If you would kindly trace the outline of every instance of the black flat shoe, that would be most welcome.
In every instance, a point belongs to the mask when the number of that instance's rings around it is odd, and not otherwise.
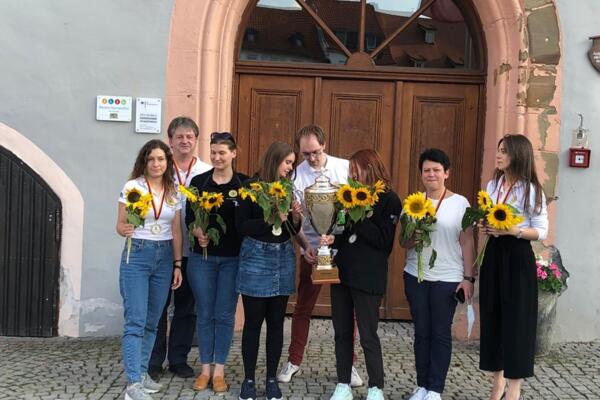
[[[156,366],[150,365],[147,372],[150,377],[155,381],[159,381],[161,374],[162,376],[163,370],[162,366]]]
[[[194,377],[195,375],[194,370],[186,363],[178,363],[180,364],[170,365],[169,367],[169,371],[173,372],[175,375],[181,378],[187,378]]]

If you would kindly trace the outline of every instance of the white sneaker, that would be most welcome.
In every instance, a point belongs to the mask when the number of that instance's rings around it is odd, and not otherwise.
[[[363,386],[364,383],[355,367],[353,366],[352,365],[351,376],[350,387],[358,387]]]
[[[352,400],[353,398],[352,391],[350,385],[341,383],[338,383],[335,390],[333,394],[330,398],[330,400]]]
[[[152,398],[144,389],[141,383],[139,382],[127,386],[125,392],[125,397],[124,395],[125,400],[152,400]]]
[[[146,392],[151,394],[159,392],[162,388],[163,386],[155,381],[149,376],[150,375],[146,373],[141,375],[141,383],[143,388]]]
[[[377,387],[370,387],[368,390],[367,400],[384,400],[385,398],[384,399],[383,391]]]
[[[413,392],[411,398],[410,396],[409,400],[424,400],[426,395],[427,395],[427,390],[423,387],[417,387]]]
[[[293,376],[300,371],[300,367],[296,365],[295,365],[288,361],[281,369],[278,375],[277,376],[278,381],[283,383],[287,383],[290,382]]]
[[[425,395],[424,400],[441,400],[441,394],[437,392],[432,391],[428,391],[426,397]]]

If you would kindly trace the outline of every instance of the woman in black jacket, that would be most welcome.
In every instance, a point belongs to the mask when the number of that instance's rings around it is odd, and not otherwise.
[[[333,248],[338,250],[335,259],[340,275],[340,284],[331,286],[332,317],[335,334],[335,347],[338,384],[331,399],[336,400],[352,399],[350,384],[353,353],[353,332],[355,314],[365,359],[369,380],[368,400],[383,399],[384,374],[381,346],[377,332],[379,316],[379,308],[387,283],[388,258],[393,247],[396,226],[401,212],[401,202],[397,195],[390,189],[390,176],[380,156],[375,150],[366,149],[356,152],[350,159],[350,178],[367,185],[374,185],[379,179],[385,183],[386,191],[379,195],[379,200],[374,206],[372,216],[345,229],[343,233],[335,237],[329,236],[323,238],[324,242],[333,243]]]

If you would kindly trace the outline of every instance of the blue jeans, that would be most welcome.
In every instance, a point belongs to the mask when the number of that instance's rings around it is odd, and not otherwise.
[[[454,294],[458,282],[431,281],[425,281],[418,283],[416,277],[404,272],[404,278],[405,292],[413,319],[415,335],[414,342],[414,349],[417,378],[417,385],[431,391],[442,393],[445,386],[445,382],[451,359],[452,345],[451,327],[457,303]]]
[[[189,258],[186,272],[188,281],[196,302],[197,328],[199,343],[200,360],[202,364],[225,364],[230,350],[233,335],[235,316],[238,294],[236,290],[236,283],[238,271],[238,257],[230,257],[210,256],[204,261],[202,254],[194,253]]]
[[[154,241],[150,240],[132,239],[131,251],[128,264],[126,263],[127,247],[126,244],[121,257],[119,282],[121,295],[123,299],[125,325],[122,342],[123,360],[126,375],[129,384],[141,382],[141,375],[147,371],[149,359],[155,340],[157,327],[169,290],[173,272],[173,253],[171,240]]]

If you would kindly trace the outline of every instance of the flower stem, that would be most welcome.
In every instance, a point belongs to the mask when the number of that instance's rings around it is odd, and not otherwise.
[[[482,268],[481,267],[484,259],[485,253],[490,236],[486,236],[484,243],[482,248],[478,254],[476,259],[474,263],[478,268]]]
[[[424,280],[424,270],[422,254],[422,250],[417,249],[416,252],[417,252],[418,266],[418,274],[417,278],[419,284],[420,283]]]
[[[126,262],[128,265],[129,261],[129,257],[131,248],[132,241],[131,237],[128,237],[127,240],[127,253]]]

